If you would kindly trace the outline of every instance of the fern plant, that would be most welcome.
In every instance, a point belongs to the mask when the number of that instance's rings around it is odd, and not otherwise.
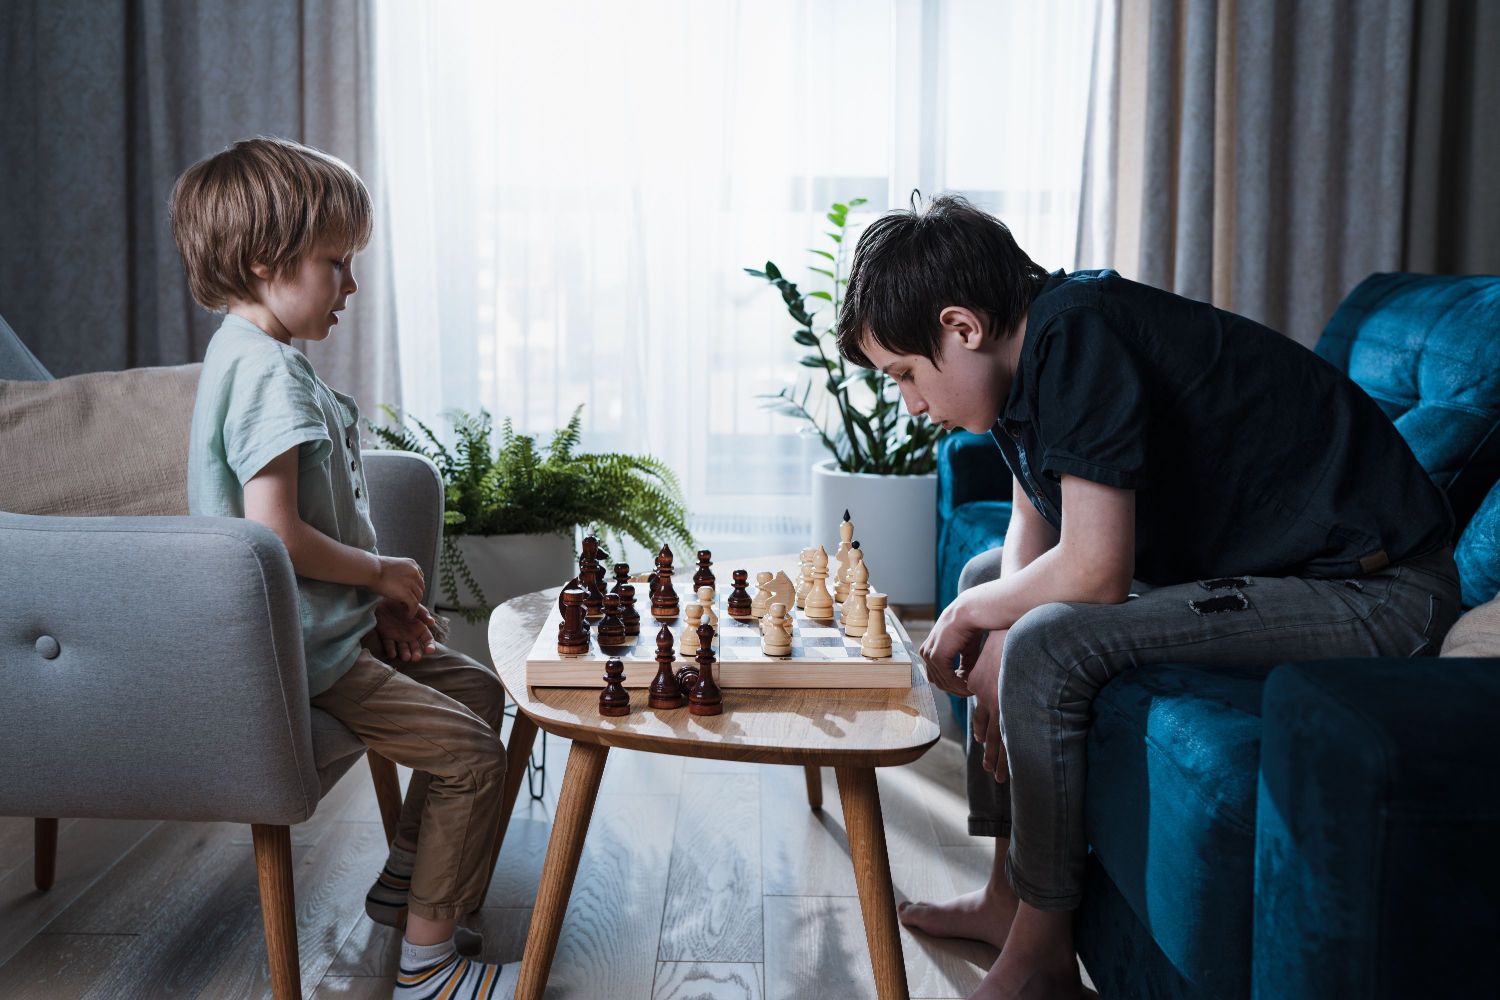
[[[745,268],[746,273],[777,287],[789,315],[797,325],[792,335],[796,343],[811,350],[799,363],[812,371],[809,380],[763,397],[775,411],[803,420],[814,429],[842,472],[887,475],[923,475],[936,470],[936,445],[946,432],[930,421],[916,419],[904,412],[900,394],[889,377],[878,371],[851,367],[839,354],[836,345],[836,323],[847,280],[845,264],[850,211],[866,202],[860,198],[832,205],[826,217],[835,229],[826,233],[832,249],[811,248],[807,251],[821,260],[809,269],[829,286],[808,292],[786,278],[774,262],[767,260],[764,269]],[[824,303],[830,320],[823,320]]]
[[[582,405],[543,448],[534,437],[516,432],[509,417],[502,421],[496,442],[491,415],[483,408],[475,415],[457,409],[446,414],[454,429],[454,444],[447,446],[427,424],[388,405],[381,406],[390,426],[365,421],[382,446],[422,454],[437,465],[445,486],[444,538],[439,563],[439,580],[446,602],[472,624],[484,620],[492,609],[468,567],[456,540],[461,535],[570,534],[576,526],[590,526],[594,533],[620,544],[627,536],[651,553],[664,541],[693,549],[683,494],[674,472],[657,458],[613,453],[580,453]]]

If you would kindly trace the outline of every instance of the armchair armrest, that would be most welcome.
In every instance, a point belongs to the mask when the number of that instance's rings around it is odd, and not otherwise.
[[[439,471],[431,461],[417,453],[385,450],[362,450],[361,455],[370,496],[370,510],[380,554],[414,559],[421,567],[427,586],[426,599],[430,605],[435,585],[435,569],[442,538],[445,501],[444,487]]]
[[[1419,660],[1371,659],[1312,662],[1278,667],[1265,685],[1256,839],[1252,990],[1261,997],[1463,995],[1492,981],[1489,956],[1500,930],[1500,867],[1494,860],[1494,845],[1500,837],[1500,805],[1493,793],[1500,752],[1495,736],[1496,709],[1500,704],[1500,659],[1443,658]]]
[[[955,509],[970,502],[982,500],[1001,501],[1011,499],[1011,477],[1001,453],[989,435],[956,430],[940,442],[937,456],[939,484],[939,527],[951,517]]]
[[[289,558],[276,535],[257,523],[237,518],[171,517],[47,517],[0,513],[0,680],[0,758],[6,770],[0,785],[0,815],[124,817],[290,824],[312,815],[321,793],[312,750],[307,682],[301,644],[298,594]]]

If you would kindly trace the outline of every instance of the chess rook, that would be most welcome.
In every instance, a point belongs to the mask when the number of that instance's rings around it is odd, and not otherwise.
[[[713,632],[710,625],[706,623],[700,625],[698,633],[699,647],[696,657],[698,676],[689,695],[689,712],[696,716],[714,716],[722,714],[722,696],[713,676],[714,655],[712,649]]]
[[[629,694],[623,685],[625,679],[622,660],[612,657],[606,662],[604,678],[605,686],[599,697],[599,711],[601,716],[612,717],[628,716],[629,712]]]
[[[675,620],[680,612],[679,599],[672,584],[673,562],[672,554],[668,546],[663,545],[655,561],[656,573],[651,596],[651,608],[653,617],[659,621]]]
[[[880,593],[870,593],[866,599],[869,615],[869,622],[861,641],[860,653],[867,658],[882,658],[892,656],[892,643],[886,624],[887,595]]]
[[[618,594],[611,593],[604,597],[603,614],[597,629],[597,640],[601,650],[611,653],[626,651],[632,644],[626,633],[624,622],[621,618],[620,598]]]
[[[732,572],[733,588],[727,599],[726,606],[727,613],[732,617],[741,620],[752,619],[752,600],[747,589],[748,572],[743,569],[737,569]]]
[[[564,589],[560,597],[562,609],[562,620],[558,626],[557,651],[560,655],[574,656],[588,654],[590,647],[589,631],[586,626],[585,611],[586,592],[580,587],[571,586]]]
[[[655,659],[658,666],[657,673],[649,689],[648,704],[652,709],[667,710],[677,709],[685,706],[687,699],[671,667],[675,659],[671,629],[663,625],[656,635],[656,652]]]

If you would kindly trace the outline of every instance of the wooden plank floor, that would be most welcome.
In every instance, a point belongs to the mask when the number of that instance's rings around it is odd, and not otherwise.
[[[824,771],[824,810],[810,811],[801,769],[611,752],[546,993],[556,998],[806,998],[834,1000],[875,996],[834,776]],[[31,820],[0,817],[0,998],[269,998],[249,828],[241,825],[65,819],[60,832],[56,885],[44,895],[32,888]],[[361,763],[350,771],[292,836],[303,994],[310,997],[389,997],[399,950],[398,932],[370,922],[362,899],[385,854],[369,771]],[[945,737],[917,763],[877,772],[897,898],[942,898],[980,885],[989,871],[992,841],[967,836],[961,732],[943,705]],[[485,907],[473,923],[486,937],[485,957],[511,963],[521,955],[567,753],[567,742],[550,736],[543,800],[519,800]],[[902,932],[912,997],[967,997],[995,956],[987,946],[939,941]]]

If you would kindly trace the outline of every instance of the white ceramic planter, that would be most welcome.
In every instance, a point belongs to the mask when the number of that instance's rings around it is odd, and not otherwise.
[[[893,604],[934,605],[937,578],[935,560],[937,473],[918,476],[892,476],[848,473],[838,470],[832,458],[814,464],[812,472],[812,545],[823,544],[833,557],[839,544],[839,525],[847,508],[855,525],[855,536],[865,553],[873,587],[887,594]]]
[[[574,574],[574,538],[569,534],[551,535],[463,535],[456,539],[458,547],[487,601],[495,607],[512,597],[566,583]],[[469,625],[457,612],[447,608],[440,582],[434,591],[439,611],[451,619],[449,646],[493,667],[488,647],[488,622]],[[467,604],[473,597],[465,592],[461,595]]]

